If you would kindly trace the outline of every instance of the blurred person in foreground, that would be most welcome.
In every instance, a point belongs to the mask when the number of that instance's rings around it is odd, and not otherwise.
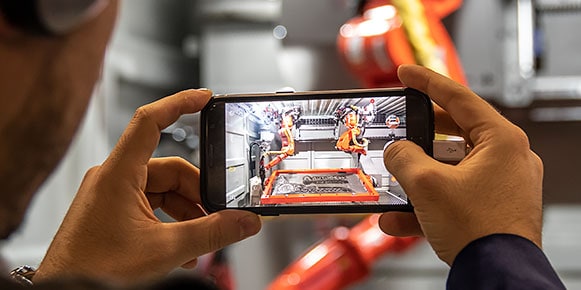
[[[114,285],[125,285],[155,280],[180,266],[190,268],[195,266],[197,257],[256,234],[261,228],[260,218],[251,212],[228,210],[206,216],[201,208],[198,183],[199,170],[186,161],[178,158],[150,158],[160,139],[160,130],[171,124],[182,114],[198,112],[212,95],[210,90],[187,90],[139,108],[115,147],[104,163],[89,170],[55,238],[32,280],[34,284],[57,279],[66,285],[68,279],[97,280]],[[66,152],[83,117],[101,70],[104,54],[114,26],[118,8],[117,1],[58,0],[54,1],[0,0],[0,128],[2,139],[0,146],[0,238],[7,239],[21,224],[33,195],[53,171]],[[152,212],[159,207],[179,222],[162,224]],[[64,15],[56,20],[48,14],[55,4],[65,6],[51,13],[64,14],[65,8],[78,11],[80,15]],[[10,289],[8,281],[0,279],[0,289]],[[64,16],[69,17],[71,29],[66,31]],[[86,8],[75,9],[83,3],[90,3]]]
[[[150,158],[159,141],[161,130],[175,121],[180,115],[199,111],[212,95],[210,90],[183,91],[139,108],[108,158],[100,165],[88,171],[62,224],[30,284],[39,289],[213,289],[212,285],[198,279],[161,279],[177,267],[195,267],[197,257],[256,234],[261,228],[260,218],[251,212],[228,210],[206,215],[200,206],[199,185],[199,170],[186,161],[178,158]],[[428,70],[414,66],[403,66],[398,75],[405,85],[427,92],[441,108],[437,112],[437,127],[441,132],[464,136],[473,147],[468,157],[457,166],[441,164],[426,156],[421,149],[409,142],[397,142],[387,148],[384,157],[387,167],[399,180],[415,206],[415,213],[385,213],[379,222],[383,230],[393,235],[424,235],[442,260],[452,266],[448,283],[450,289],[478,288],[461,283],[473,283],[485,289],[518,289],[518,285],[531,285],[544,289],[564,288],[541,250],[542,202],[541,198],[542,162],[530,149],[526,135],[469,90]],[[66,25],[42,25],[43,13],[26,14],[29,8],[52,2],[48,0],[0,0],[0,97],[2,101],[0,123],[3,141],[0,145],[0,181],[3,187],[0,197],[0,235],[6,240],[20,225],[34,194],[64,156],[84,114],[99,73],[117,12],[117,0],[52,0],[64,4],[89,2],[90,6],[82,15],[84,20],[65,32]],[[176,219],[176,223],[161,223],[153,213],[154,208],[160,208]],[[0,289],[17,289],[20,285],[0,278]],[[518,261],[519,269],[506,266]]]

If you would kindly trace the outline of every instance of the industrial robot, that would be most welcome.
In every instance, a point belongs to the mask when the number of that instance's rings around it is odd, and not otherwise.
[[[461,83],[467,85],[467,81],[453,43],[441,20],[460,7],[463,0],[359,0],[358,15],[348,21],[341,27],[337,40],[338,51],[347,67],[364,86],[370,88],[379,87],[402,86],[397,77],[397,67],[402,64],[418,64],[428,67]],[[361,281],[370,275],[374,263],[381,257],[389,253],[403,253],[422,240],[416,237],[404,238],[389,236],[383,233],[378,225],[379,214],[373,214],[365,218],[351,228],[339,227],[332,230],[327,238],[313,246],[285,269],[270,284],[267,289],[272,290],[302,290],[306,289],[329,290],[343,289]],[[399,118],[394,115],[386,118],[386,125],[391,129],[390,136],[395,137],[395,130],[399,125]],[[361,134],[355,126],[342,141],[353,139]],[[362,148],[345,146],[338,142],[337,149],[350,148],[363,152]],[[363,145],[354,143],[352,146]]]
[[[374,102],[370,102],[367,106],[362,107],[358,107],[354,105],[350,105],[341,107],[334,113],[337,118],[337,122],[343,123],[348,129],[339,137],[335,147],[337,149],[349,153],[356,153],[366,155],[367,153],[367,147],[369,143],[369,140],[365,138],[361,138],[361,142],[359,142],[358,137],[363,134],[366,125],[372,122],[375,117],[376,111],[374,106]]]
[[[288,157],[295,154],[295,144],[292,130],[295,125],[295,121],[300,117],[300,109],[297,107],[287,108],[282,114],[276,114],[277,116],[281,116],[280,125],[280,129],[277,131],[281,139],[282,143],[281,149],[277,151],[268,151],[264,152],[263,156],[270,156],[275,155],[277,156],[270,160],[268,164],[264,165],[264,169],[268,170],[275,166]]]

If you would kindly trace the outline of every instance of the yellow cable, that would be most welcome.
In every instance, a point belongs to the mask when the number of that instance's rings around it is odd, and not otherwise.
[[[392,0],[392,3],[396,8],[402,20],[402,24],[411,44],[417,63],[433,70],[439,73],[448,76],[448,71],[447,66],[443,60],[445,52],[438,48],[434,40],[431,36],[425,13],[425,8],[421,0]]]

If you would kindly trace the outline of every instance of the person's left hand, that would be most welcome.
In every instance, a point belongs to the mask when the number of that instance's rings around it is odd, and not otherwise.
[[[100,166],[94,167],[87,173],[69,210],[34,278],[34,282],[65,277],[87,277],[117,283],[134,283],[161,277],[178,267],[194,267],[198,256],[211,252],[255,234],[261,229],[260,217],[248,211],[226,210],[206,215],[200,207],[199,170],[185,160],[178,158],[166,158],[150,159],[158,144],[161,130],[175,122],[180,115],[199,111],[207,102],[212,93],[207,90],[187,90],[139,108],[108,159]],[[171,223],[161,223],[152,212],[156,208],[160,208],[178,221]]]

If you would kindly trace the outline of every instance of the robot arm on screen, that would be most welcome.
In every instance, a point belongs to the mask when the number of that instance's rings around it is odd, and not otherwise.
[[[264,152],[264,156],[277,155],[268,163],[263,167],[267,170],[275,166],[279,163],[286,158],[295,154],[295,143],[292,130],[294,126],[295,121],[300,117],[300,111],[298,107],[292,107],[284,112],[282,115],[280,128],[278,132],[282,141],[282,145],[280,150],[276,151],[268,151]]]
[[[367,147],[369,143],[369,140],[365,138],[361,138],[361,142],[357,139],[362,133],[368,123],[372,122],[375,117],[375,108],[372,101],[371,103],[363,107],[359,107],[352,105],[339,108],[336,112],[336,115],[339,121],[344,124],[347,129],[338,139],[336,143],[336,149],[349,153],[357,153],[365,155],[367,154]]]

